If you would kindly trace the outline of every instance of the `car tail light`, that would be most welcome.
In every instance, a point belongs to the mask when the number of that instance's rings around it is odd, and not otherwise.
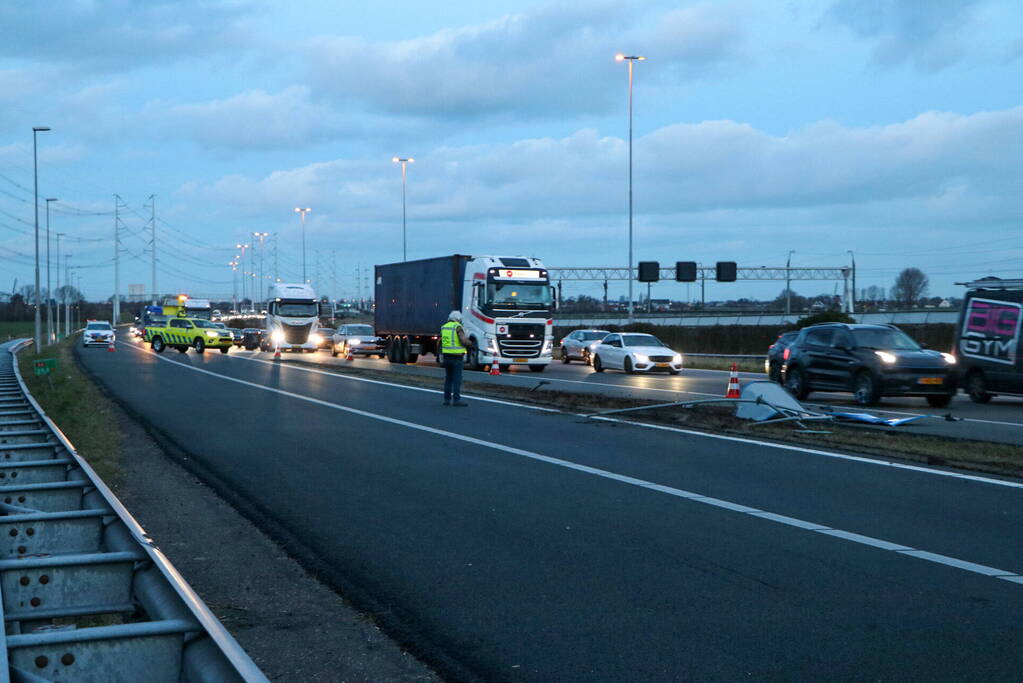
[[[784,360],[788,360],[790,356],[790,348],[785,348],[783,352],[783,358]]]

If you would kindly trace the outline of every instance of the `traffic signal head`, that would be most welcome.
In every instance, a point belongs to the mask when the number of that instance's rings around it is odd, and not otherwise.
[[[697,266],[696,262],[686,261],[681,261],[676,263],[676,281],[681,282],[695,282],[697,279]]]
[[[659,279],[659,262],[651,261],[640,261],[638,264],[638,281],[643,282],[657,282]]]
[[[716,262],[716,280],[720,282],[734,282],[737,278],[737,266],[736,262]]]

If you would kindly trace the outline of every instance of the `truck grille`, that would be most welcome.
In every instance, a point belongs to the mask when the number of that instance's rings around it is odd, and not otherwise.
[[[303,325],[282,325],[282,330],[285,337],[285,341],[289,344],[303,344],[307,342],[311,327],[311,323]]]
[[[540,356],[546,327],[542,324],[512,323],[507,325],[508,331],[505,335],[498,335],[498,346],[502,356],[516,358],[536,358]]]

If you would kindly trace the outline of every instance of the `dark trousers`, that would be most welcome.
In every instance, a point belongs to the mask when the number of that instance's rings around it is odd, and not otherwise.
[[[459,401],[461,388],[464,363],[464,354],[444,354],[445,381],[444,382],[444,402]]]

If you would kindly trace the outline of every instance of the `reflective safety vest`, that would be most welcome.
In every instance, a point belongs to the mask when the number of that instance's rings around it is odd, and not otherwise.
[[[457,331],[461,326],[460,322],[453,321],[449,321],[441,327],[441,341],[442,353],[447,354],[466,354],[466,349],[462,344],[458,336]]]

